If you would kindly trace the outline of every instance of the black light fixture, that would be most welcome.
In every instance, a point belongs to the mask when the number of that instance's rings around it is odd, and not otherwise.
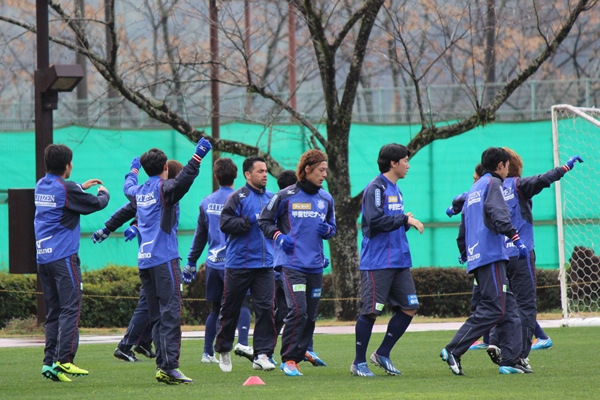
[[[42,94],[42,107],[47,110],[53,110],[57,109],[58,97],[58,92],[69,92],[75,89],[76,85],[84,78],[84,72],[82,66],[78,64],[70,65],[53,65],[48,68],[35,71],[35,78],[36,90]]]

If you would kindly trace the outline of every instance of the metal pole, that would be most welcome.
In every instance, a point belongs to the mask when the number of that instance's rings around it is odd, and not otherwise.
[[[51,108],[43,106],[48,102],[48,92],[42,93],[38,85],[37,79],[34,79],[35,93],[35,143],[36,165],[36,181],[45,176],[45,170],[44,153],[47,146],[53,142],[53,112]],[[49,69],[49,39],[48,0],[36,0],[37,50],[37,68],[36,72]],[[45,323],[45,307],[43,299],[43,295],[37,295],[37,321],[39,325]],[[37,290],[41,292],[41,284],[38,275],[37,282]]]
[[[289,41],[289,54],[288,58],[289,80],[290,106],[297,111],[297,101],[295,92],[296,88],[296,38],[295,34],[296,30],[296,18],[293,7],[290,2],[288,6],[288,19]]]
[[[218,81],[219,77],[219,68],[218,64],[219,56],[218,27],[218,9],[216,4],[216,0],[209,0],[210,30],[210,42],[211,64],[211,129],[213,139],[218,140],[220,137],[220,122],[219,85]],[[217,151],[212,151],[212,157],[213,163],[220,157],[220,153]],[[219,189],[219,184],[213,176],[213,191]]]

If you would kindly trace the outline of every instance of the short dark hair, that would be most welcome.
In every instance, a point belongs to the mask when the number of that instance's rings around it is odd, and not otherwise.
[[[249,172],[253,170],[255,161],[256,162],[262,162],[266,163],[265,159],[259,156],[250,156],[245,159],[243,163],[243,172]]]
[[[214,162],[213,169],[213,173],[218,182],[222,186],[231,186],[237,177],[237,173],[238,169],[236,165],[231,158],[219,158]]]
[[[476,174],[480,177],[484,175],[485,174],[485,170],[482,164],[480,163],[478,163],[475,168],[475,174]]]
[[[180,173],[183,168],[183,166],[179,161],[175,160],[170,160],[167,162],[168,166],[168,179],[173,179]]]
[[[485,171],[491,172],[495,172],[499,163],[501,162],[505,163],[511,159],[510,155],[507,151],[502,148],[498,147],[490,147],[482,153],[481,159],[481,163]]]
[[[149,177],[159,175],[164,171],[164,167],[168,160],[166,154],[161,150],[157,148],[153,148],[142,154],[140,158],[140,162],[144,170]]]
[[[283,171],[282,171],[277,179],[277,183],[279,187],[280,190],[292,185],[296,183],[297,179],[295,171],[291,170],[285,170]]]
[[[73,154],[71,149],[65,145],[59,144],[50,144],[45,148],[44,157],[46,172],[48,173],[59,176],[63,175],[66,170],[66,168],[72,161]]]
[[[391,167],[390,163],[393,161],[398,162],[408,156],[410,156],[410,152],[404,145],[393,143],[382,146],[380,150],[377,161],[379,167],[379,171],[382,173],[388,172]]]

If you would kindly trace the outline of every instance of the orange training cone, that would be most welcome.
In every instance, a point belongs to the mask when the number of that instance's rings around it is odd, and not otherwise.
[[[256,376],[250,376],[245,382],[243,385],[243,386],[256,385],[265,385],[265,384],[260,377]]]

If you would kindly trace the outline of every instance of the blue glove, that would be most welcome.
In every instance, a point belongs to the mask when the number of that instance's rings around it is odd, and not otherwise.
[[[191,284],[194,279],[195,279],[196,275],[196,265],[190,262],[188,262],[188,263],[184,269],[183,274],[183,279],[184,283],[189,284]]]
[[[124,231],[124,236],[126,237],[125,241],[127,242],[132,240],[138,236],[139,232],[138,228],[134,225],[132,225]]]
[[[292,238],[284,234],[280,234],[277,238],[276,240],[278,244],[282,247],[285,253],[289,255],[293,254],[295,247],[294,242]]]
[[[212,149],[212,146],[208,140],[203,137],[199,140],[195,150],[195,154],[201,158],[204,158],[208,152]]]
[[[330,261],[329,258],[325,257],[324,256],[324,260],[323,267],[324,269],[328,267],[330,265]]]
[[[251,224],[255,224],[257,221],[258,216],[259,214],[257,213],[255,214],[253,214],[249,216],[249,220]]]
[[[462,255],[459,255],[458,257],[458,261],[461,265],[467,262],[467,260],[465,257],[464,259]]]
[[[92,234],[92,239],[93,243],[100,243],[109,236],[111,232],[105,227],[96,231]]]
[[[527,248],[523,243],[520,238],[518,238],[512,242],[517,248],[519,253],[518,258],[519,259],[526,259],[529,252]]]
[[[566,164],[567,165],[569,170],[573,169],[574,166],[576,161],[580,163],[584,163],[583,162],[582,158],[578,155],[576,155],[571,157],[570,157]]]
[[[455,215],[454,213],[454,209],[453,206],[451,206],[446,209],[446,215],[447,213],[448,217],[451,217]]]
[[[141,168],[140,159],[140,157],[138,156],[133,159],[130,166],[130,171],[135,172],[136,174],[138,173],[140,168]]]
[[[328,235],[331,231],[331,227],[328,223],[322,222],[317,226],[316,232],[322,237],[324,237]]]

